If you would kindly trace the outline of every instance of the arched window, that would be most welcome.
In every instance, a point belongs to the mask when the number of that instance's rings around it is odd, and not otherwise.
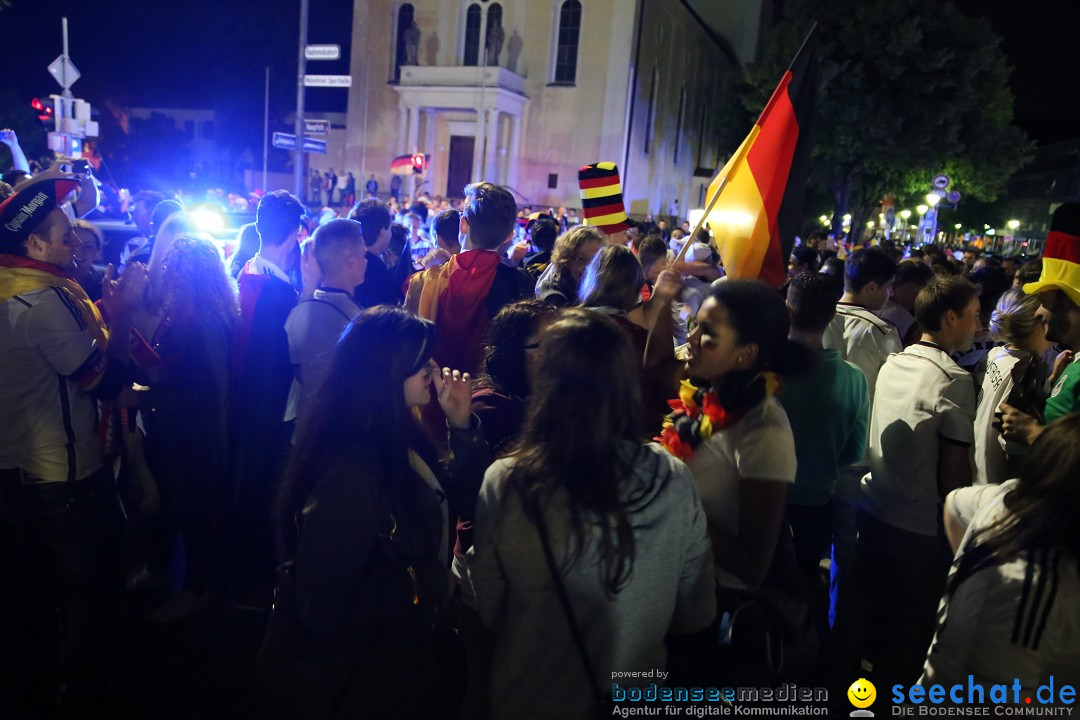
[[[481,18],[482,12],[479,4],[473,3],[468,8],[466,14],[464,51],[464,66],[475,66],[479,64],[479,55],[481,44]]]
[[[687,90],[685,84],[681,88],[679,103],[675,140],[674,158],[673,160],[674,164],[678,164],[679,160],[679,156],[682,139],[683,124],[685,116],[687,97]]]
[[[414,18],[414,9],[412,3],[405,3],[400,8],[397,16],[396,47],[394,81],[396,82],[400,80],[400,69],[402,65],[406,64],[407,55],[406,44],[406,34],[413,24]]]
[[[574,84],[576,80],[576,72],[579,40],[581,24],[581,3],[577,0],[566,0],[560,10],[555,64],[553,82],[561,84]]]
[[[658,88],[659,76],[659,72],[658,68],[654,66],[651,78],[647,108],[647,113],[644,138],[644,154],[649,154],[652,142],[654,129],[656,96]]]
[[[498,65],[498,57],[494,62],[490,62],[487,58],[487,53],[493,51],[488,46],[491,33],[493,27],[501,25],[502,17],[502,8],[500,3],[494,3],[487,9],[487,18],[485,27],[484,40],[485,54],[484,65]]]

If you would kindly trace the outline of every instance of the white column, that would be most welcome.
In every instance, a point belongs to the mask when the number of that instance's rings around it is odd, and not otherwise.
[[[520,115],[511,115],[510,140],[507,155],[507,169],[506,184],[518,191],[519,173],[521,158],[521,140],[522,118]]]
[[[425,189],[434,197],[436,193],[435,190],[435,179],[436,175],[435,171],[436,149],[436,128],[437,114],[434,110],[428,109],[424,110],[425,125],[424,146],[420,151],[430,156],[430,161],[424,177],[427,182]]]
[[[418,146],[419,122],[419,108],[411,105],[408,109],[408,129],[407,152],[412,153],[417,152]],[[415,198],[417,186],[417,179],[415,174],[409,176],[408,190],[409,194]]]
[[[399,131],[397,147],[393,151],[395,157],[404,151],[408,152],[408,148],[406,147],[407,135],[408,108],[402,103],[399,107]]]
[[[499,112],[495,110],[488,111],[484,168],[484,180],[498,184],[497,169],[496,163],[497,157],[496,151],[498,144],[498,124]]]
[[[482,165],[483,159],[484,123],[484,113],[483,109],[478,109],[476,116],[476,129],[474,135],[474,149],[471,175],[473,182],[485,179]]]

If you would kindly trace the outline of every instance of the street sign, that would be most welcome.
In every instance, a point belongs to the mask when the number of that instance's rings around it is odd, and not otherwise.
[[[948,193],[946,197],[947,201],[953,204],[958,203],[962,197],[960,192],[955,190]]]
[[[295,149],[296,145],[296,138],[295,134],[279,132],[274,132],[272,138],[272,145],[276,148],[291,150]]]
[[[305,45],[305,60],[338,60],[340,57],[340,46],[335,44],[333,45]]]
[[[311,135],[320,136],[324,136],[328,135],[330,128],[330,121],[322,119],[305,119],[305,133]]]
[[[946,174],[938,174],[933,178],[932,185],[935,189],[944,190],[949,187],[951,180]]]
[[[69,58],[65,55],[61,55],[50,64],[47,69],[49,73],[53,76],[63,89],[67,89],[81,77],[81,73],[76,68]]]
[[[296,150],[296,135],[291,133],[275,132],[272,137],[272,145],[276,148],[288,150]],[[304,152],[310,152],[326,154],[326,141],[310,137],[304,137],[302,148]]]
[[[350,75],[304,75],[304,87],[351,87],[352,79]]]

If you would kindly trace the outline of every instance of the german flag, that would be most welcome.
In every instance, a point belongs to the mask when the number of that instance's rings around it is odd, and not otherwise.
[[[802,220],[803,196],[808,175],[818,78],[818,42],[815,24],[746,139],[709,186],[707,197],[712,198],[720,190],[720,195],[707,217],[728,276],[735,278],[756,278],[777,287],[786,282],[788,259]]]
[[[621,191],[621,183],[618,168],[614,162],[600,162],[580,167],[578,173],[583,212],[583,225],[597,227],[606,234],[611,235],[627,230],[632,224],[627,215]]]

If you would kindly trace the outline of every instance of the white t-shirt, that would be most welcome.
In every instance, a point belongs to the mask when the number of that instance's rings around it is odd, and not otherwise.
[[[823,348],[839,350],[842,359],[855,364],[863,371],[867,379],[870,403],[872,408],[878,374],[890,354],[902,352],[902,343],[896,328],[889,322],[879,317],[867,308],[847,303],[838,303],[835,317],[825,331],[823,338]]]
[[[735,426],[716,433],[698,447],[688,464],[694,477],[709,525],[735,536],[739,530],[740,483],[744,479],[774,481],[794,484],[797,466],[793,435],[786,413],[774,396],[750,410]],[[717,566],[717,582],[728,587],[745,587],[744,582]]]
[[[1036,689],[1054,675],[1056,683],[1073,682],[1080,674],[1080,578],[1077,571],[1077,559],[1059,550],[1041,550],[972,572],[951,595],[946,594],[939,608],[937,632],[928,654],[919,685],[959,683],[967,687],[969,674],[988,691],[992,684],[1010,685],[1018,678],[1022,687],[1020,697],[1035,697]],[[972,560],[979,547],[971,543],[975,533],[997,524],[1010,515],[1004,504],[1004,496],[1017,485],[1014,479],[1001,484],[957,489],[949,494],[948,512],[968,526],[949,577],[951,583],[961,564]]]
[[[940,511],[942,501],[938,488],[939,445],[943,442],[970,445],[974,442],[975,390],[970,374],[958,367],[941,347],[920,342],[889,358],[879,375],[871,420],[870,451],[871,474],[863,479],[863,502],[867,510],[882,522],[907,531],[932,536],[942,534]]]
[[[990,349],[980,392],[975,421],[975,456],[976,476],[973,484],[998,484],[1009,478],[1004,447],[1005,442],[999,430],[993,427],[994,416],[1002,402],[1006,401],[1014,386],[1012,372],[1021,359],[1028,356],[1025,352],[1004,347]]]
[[[340,336],[349,324],[362,310],[345,292],[317,289],[311,299],[301,302],[291,310],[285,324],[289,347],[290,361],[300,367],[300,383],[294,379],[291,391],[297,394],[296,417],[304,417],[312,405],[316,395],[329,370],[333,350]]]
[[[70,295],[61,288],[47,287],[12,297],[1,305],[0,334],[0,469],[20,468],[34,478],[50,482],[60,482],[83,479],[102,467],[102,451],[99,438],[95,401],[75,383],[103,373],[106,361],[103,352]]]

